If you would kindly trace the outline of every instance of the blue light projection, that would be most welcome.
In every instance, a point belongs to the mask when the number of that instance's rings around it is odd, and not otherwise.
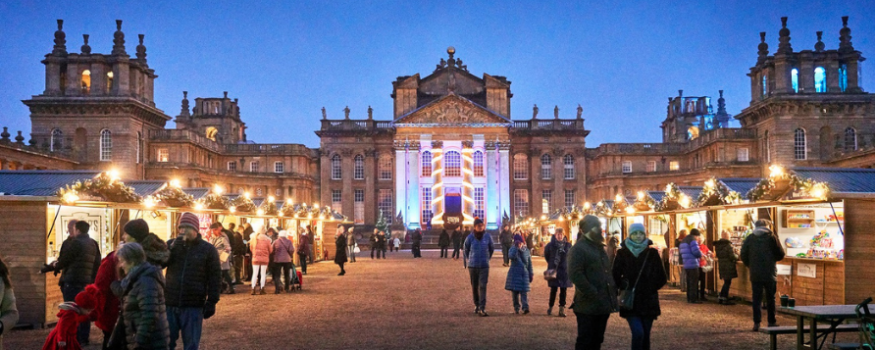
[[[847,88],[847,66],[846,64],[842,64],[839,69],[838,71],[839,75],[839,82],[840,88],[842,92],[845,92]]]
[[[824,67],[817,67],[814,69],[814,73],[815,91],[818,93],[825,93],[827,89],[826,80],[826,75]]]
[[[791,79],[792,87],[795,93],[799,93],[798,74],[798,69],[794,68],[791,71]]]

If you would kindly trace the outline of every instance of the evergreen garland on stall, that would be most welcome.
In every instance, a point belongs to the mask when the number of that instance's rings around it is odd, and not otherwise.
[[[165,186],[155,194],[155,198],[159,201],[170,207],[193,207],[195,202],[193,196],[184,192],[184,191],[179,188],[172,186]]]
[[[138,203],[142,201],[142,197],[135,193],[134,189],[125,185],[122,181],[112,178],[106,173],[101,173],[91,180],[78,181],[72,185],[67,185],[56,192],[57,196],[63,199],[68,195],[84,196],[109,202],[122,203]]]

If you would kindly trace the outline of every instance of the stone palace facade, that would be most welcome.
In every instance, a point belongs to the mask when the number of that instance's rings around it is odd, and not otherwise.
[[[681,185],[699,185],[710,177],[762,177],[771,163],[787,166],[872,167],[875,163],[875,96],[864,91],[860,83],[861,52],[854,50],[846,16],[839,30],[838,49],[827,49],[819,31],[814,49],[793,50],[785,17],[779,31],[777,52],[770,54],[765,33],[761,33],[757,59],[750,71],[751,101],[739,114],[730,117],[720,90],[715,112],[710,96],[685,96],[682,90],[669,99],[660,143],[609,143],[587,148],[582,106],[569,113],[555,107],[541,114],[535,105],[531,116],[511,118],[511,82],[501,75],[473,75],[451,47],[429,75],[399,76],[392,84],[393,114],[375,117],[370,107],[365,118],[351,118],[348,107],[343,118],[329,119],[323,108],[318,150],[299,144],[261,144],[248,141],[237,98],[195,98],[193,105],[185,92],[174,130],[165,125],[172,119],[153,102],[155,72],[147,63],[143,34],[138,35],[135,57],[128,56],[119,20],[111,54],[92,53],[85,34],[80,52],[70,52],[60,19],[52,52],[45,56],[45,91],[23,102],[31,109],[32,129],[28,143],[20,131],[14,139],[5,128],[0,138],[0,167],[5,170],[30,169],[119,169],[126,179],[181,179],[188,187],[209,187],[216,183],[233,192],[330,205],[351,218],[360,229],[370,229],[381,214],[390,222],[401,219],[410,228],[437,228],[468,223],[481,216],[493,230],[507,217],[540,215],[561,207],[647,190],[659,190],[671,181]],[[742,127],[729,127],[730,118],[740,121]]]

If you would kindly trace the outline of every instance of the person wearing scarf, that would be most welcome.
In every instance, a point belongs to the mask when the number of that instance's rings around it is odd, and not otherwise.
[[[650,349],[650,334],[654,320],[661,314],[660,310],[658,290],[666,284],[667,278],[657,249],[650,246],[654,243],[648,239],[644,226],[638,223],[630,225],[628,238],[621,244],[621,248],[617,253],[612,270],[614,282],[624,290],[634,290],[634,301],[631,309],[620,309],[620,317],[625,318],[629,325],[632,335],[631,349]]]
[[[546,315],[552,315],[553,307],[556,301],[557,291],[559,292],[559,317],[566,317],[565,310],[566,303],[567,289],[572,286],[568,276],[568,253],[571,249],[571,245],[567,240],[562,228],[557,228],[555,233],[550,242],[545,246],[544,251],[545,259],[548,265],[547,269],[556,269],[556,278],[546,281],[550,288],[549,307]]]
[[[475,313],[483,318],[488,316],[485,310],[486,302],[486,296],[489,273],[489,262],[493,255],[494,249],[492,238],[485,230],[485,226],[481,218],[474,219],[474,231],[466,239],[464,245],[464,257],[466,260],[472,288],[473,301],[475,305]]]

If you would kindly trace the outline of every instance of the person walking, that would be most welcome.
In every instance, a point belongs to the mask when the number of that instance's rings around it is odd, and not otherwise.
[[[453,250],[452,257],[455,261],[459,259],[462,242],[463,237],[461,232],[456,228],[454,228],[451,236],[451,240],[453,245]]]
[[[116,254],[119,266],[125,274],[123,280],[112,282],[112,288],[116,296],[122,299],[121,308],[123,309],[122,318],[125,329],[127,347],[131,349],[167,349],[169,345],[170,331],[166,312],[164,288],[165,280],[160,268],[146,262],[146,253],[138,243],[126,243],[118,249]]]
[[[387,245],[386,236],[384,231],[380,230],[377,235],[376,244],[377,255],[377,259],[380,259],[382,254],[382,258],[385,259]]]
[[[393,241],[394,249],[395,252],[401,251],[400,250],[401,241],[399,237],[395,237]]]
[[[526,245],[528,246],[531,251],[531,249],[535,249],[535,236],[534,232],[530,231],[528,231],[524,237]]]
[[[682,258],[680,255],[680,243],[686,238],[687,234],[687,230],[682,229],[678,232],[678,236],[674,242],[674,247],[678,249],[678,257],[679,261],[678,262],[681,266],[679,280],[680,278],[680,286],[681,292],[686,292],[687,288],[686,272],[683,267]]]
[[[246,244],[244,242],[243,235],[244,227],[240,226],[235,230],[231,230],[233,234],[232,249],[233,256],[232,265],[233,270],[234,284],[237,285],[242,284],[241,276],[244,269],[244,259],[247,252]]]
[[[302,275],[307,275],[307,263],[309,252],[309,240],[306,235],[305,231],[300,238],[298,244],[296,251],[298,255],[301,268]]]
[[[485,226],[482,220],[478,218],[474,220],[474,231],[466,239],[464,245],[464,259],[466,260],[470,278],[472,290],[473,301],[475,305],[475,313],[483,317],[487,317],[488,315],[485,310],[486,304],[486,297],[489,272],[489,261],[492,257],[494,250],[493,242],[491,237],[485,230]]]
[[[438,244],[440,248],[440,258],[449,258],[448,252],[448,248],[450,244],[450,237],[446,229],[443,229],[439,237]]]
[[[712,254],[710,250],[704,242],[704,236],[700,235],[697,238],[697,242],[700,250],[703,256],[699,259],[699,276],[697,285],[698,289],[699,296],[699,300],[703,301],[709,301],[706,297],[706,274],[705,268],[709,263],[708,259],[712,259]]]
[[[347,254],[350,261],[348,262],[352,263],[356,262],[355,249],[357,246],[354,233],[352,229],[348,229],[350,230],[345,230],[346,234],[344,235],[347,240],[346,244],[347,246]]]
[[[181,215],[177,229],[177,237],[169,241],[170,253],[165,276],[166,280],[164,291],[167,317],[170,333],[169,348],[174,349],[181,332],[185,350],[194,350],[198,349],[202,332],[203,319],[208,319],[214,315],[220,295],[221,277],[221,269],[217,250],[208,242],[204,241],[199,233],[199,220],[195,214],[187,212]]]
[[[292,257],[295,251],[293,243],[288,238],[288,232],[284,230],[279,232],[278,239],[272,243],[272,248],[274,259],[274,265],[273,280],[275,287],[275,294],[280,294],[283,290],[287,292],[289,291],[291,281],[290,276],[290,272],[292,268]]]
[[[721,232],[721,239],[715,242],[715,250],[718,261],[718,268],[719,276],[723,283],[718,299],[719,305],[735,305],[735,303],[729,300],[729,292],[733,279],[738,277],[737,268],[737,262],[739,258],[734,249],[730,240],[730,234],[725,230]]]
[[[73,302],[77,294],[83,291],[86,285],[93,283],[101,262],[101,256],[98,243],[89,236],[90,225],[84,221],[75,221],[73,233],[62,245],[58,259],[54,265],[55,272],[62,272],[59,282],[64,302]],[[76,333],[79,344],[85,346],[90,344],[89,338],[91,322],[87,320],[80,322]]]
[[[413,251],[414,258],[421,258],[421,244],[423,236],[422,237],[421,229],[417,228],[414,232],[412,238],[412,253]]]
[[[565,309],[567,294],[567,289],[572,286],[568,276],[568,254],[571,249],[571,245],[566,238],[564,232],[561,228],[557,228],[555,235],[551,238],[551,242],[546,245],[544,251],[544,256],[547,263],[548,270],[555,270],[555,278],[548,279],[547,283],[550,288],[549,305],[547,316],[552,315],[552,311],[556,301],[557,291],[559,292],[559,317],[566,317]]]
[[[370,256],[373,261],[375,253],[377,254],[377,258],[379,259],[379,254],[378,249],[379,251],[377,240],[378,242],[379,229],[375,228],[369,240],[371,247],[371,251]]]
[[[508,225],[504,225],[499,235],[499,241],[501,245],[502,249],[503,259],[503,266],[505,267],[509,266],[509,251],[513,243],[514,236],[509,229]]]
[[[658,292],[667,282],[667,279],[658,250],[652,246],[653,242],[648,239],[644,226],[639,223],[630,224],[628,238],[621,244],[621,248],[617,253],[612,270],[614,283],[633,294],[633,302],[631,307],[620,307],[620,317],[627,319],[632,335],[631,350],[650,350],[650,336],[653,323],[661,313]]]
[[[761,305],[764,297],[767,307],[768,327],[778,326],[775,315],[775,299],[777,275],[776,263],[785,257],[785,252],[776,234],[770,229],[771,221],[764,219],[760,219],[755,222],[755,228],[752,234],[747,237],[743,243],[740,255],[744,265],[748,267],[752,291],[752,298],[754,331],[759,331],[762,315]],[[765,289],[765,297],[763,294]]]
[[[249,243],[252,254],[253,268],[251,283],[251,295],[261,294],[262,295],[266,294],[264,288],[266,280],[267,269],[270,262],[270,256],[272,252],[271,240],[264,229],[261,229],[259,233],[252,236]]]
[[[527,294],[530,290],[530,285],[533,280],[534,274],[531,259],[531,255],[528,250],[521,235],[515,235],[512,242],[512,246],[509,251],[510,263],[510,267],[507,274],[505,289],[512,292],[513,305],[515,314],[519,314],[521,309],[524,315],[530,313]]]
[[[338,232],[335,235],[336,252],[334,262],[340,267],[340,271],[337,276],[344,276],[345,272],[344,265],[348,260],[346,253],[346,237]],[[383,255],[385,260],[385,250],[383,247]],[[383,236],[383,244],[385,244],[385,236]]]
[[[3,335],[9,332],[14,328],[18,321],[19,315],[10,274],[8,267],[0,256],[0,350],[3,350]]]
[[[617,311],[616,288],[611,273],[600,222],[596,216],[586,215],[579,223],[579,232],[582,237],[573,245],[569,254],[569,262],[568,266],[569,278],[575,287],[573,310],[577,319],[577,336],[575,349],[582,350],[599,350],[604,340],[604,335],[610,314]]]
[[[208,241],[216,248],[219,258],[222,276],[224,281],[221,290],[229,294],[235,294],[234,285],[231,278],[230,269],[231,264],[230,260],[232,248],[228,238],[222,225],[220,222],[215,222],[211,224],[209,232],[210,236]]]
[[[683,266],[686,279],[686,294],[688,303],[703,303],[698,298],[698,283],[700,271],[700,260],[702,257],[702,253],[699,247],[698,238],[701,235],[699,230],[694,228],[690,232],[679,244],[679,255]]]

